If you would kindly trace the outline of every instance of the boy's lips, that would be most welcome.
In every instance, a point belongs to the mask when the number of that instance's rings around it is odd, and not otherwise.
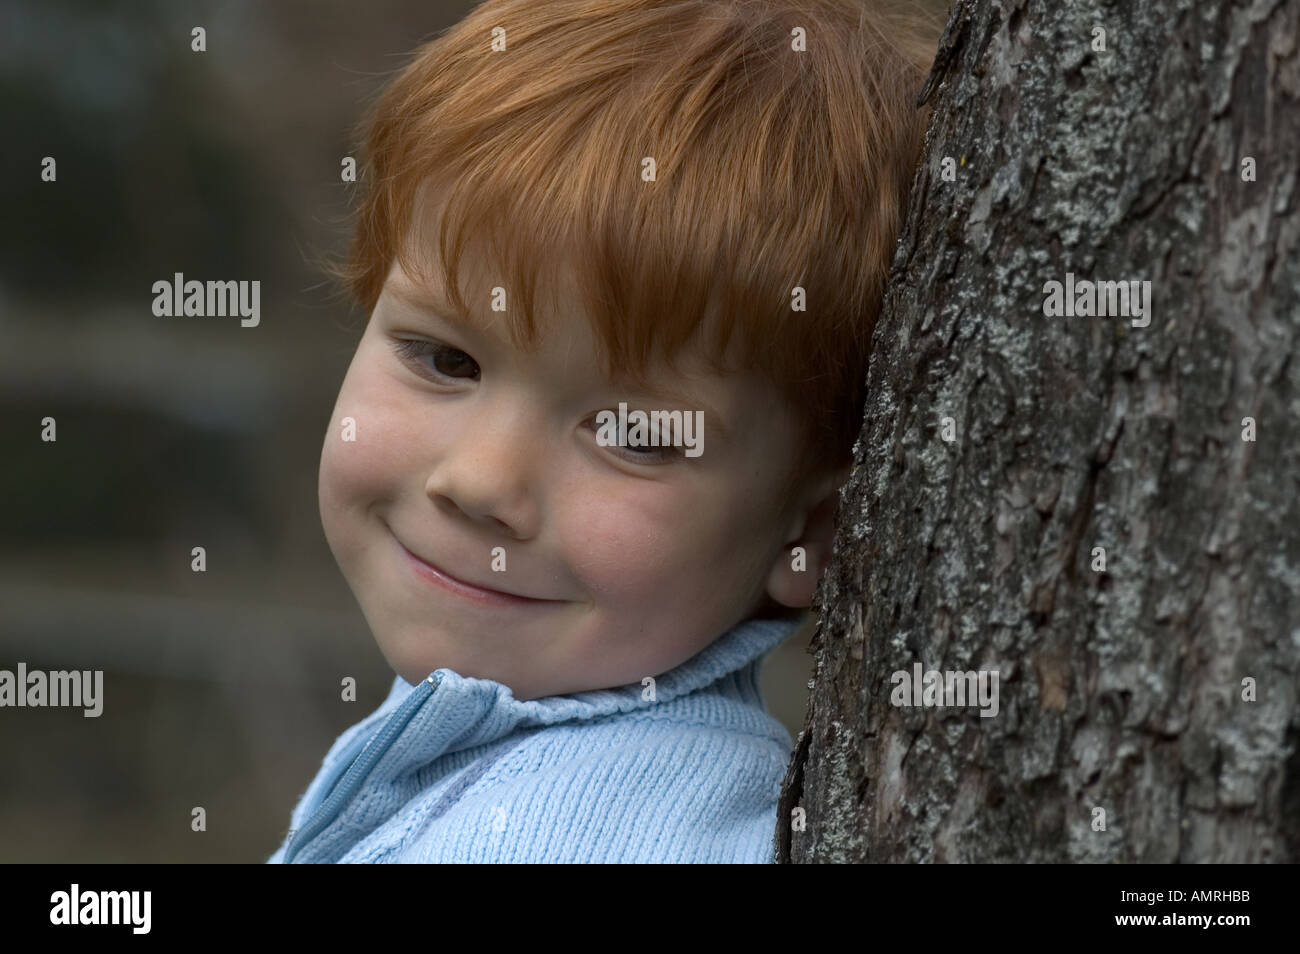
[[[484,605],[540,605],[562,601],[525,596],[482,586],[457,578],[438,566],[416,555],[399,540],[394,533],[393,537],[418,576],[430,583]]]

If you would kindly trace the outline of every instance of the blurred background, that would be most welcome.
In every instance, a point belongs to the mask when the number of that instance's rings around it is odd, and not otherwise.
[[[319,522],[316,479],[320,450],[336,394],[365,321],[309,262],[344,250],[349,193],[338,172],[365,104],[416,45],[464,15],[473,3],[324,0],[188,2],[89,0],[8,0],[0,9],[0,89],[7,139],[0,184],[7,224],[0,237],[0,668],[104,670],[104,714],[86,719],[80,708],[0,708],[0,862],[263,862],[282,841],[292,808],[337,735],[379,706],[394,680],[328,550]],[[152,314],[152,284],[179,272],[188,278],[261,281],[261,323],[244,329],[237,318],[158,318]],[[802,724],[811,667],[808,626],[770,656],[763,676],[768,705],[796,736]],[[357,678],[357,702],[339,700],[342,677]],[[190,570],[193,546],[207,548],[207,571]],[[44,156],[57,160],[57,183],[40,181]],[[191,52],[193,27],[205,27],[207,52]],[[39,439],[46,416],[57,420],[57,443]],[[191,831],[193,807],[206,809],[207,831]]]

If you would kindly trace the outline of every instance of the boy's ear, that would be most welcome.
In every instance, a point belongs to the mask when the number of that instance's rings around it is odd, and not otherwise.
[[[766,584],[767,593],[773,600],[787,607],[804,608],[810,606],[821,573],[829,561],[833,542],[835,510],[841,485],[846,481],[850,471],[848,464],[822,475],[809,484],[789,527],[787,540],[770,571]]]

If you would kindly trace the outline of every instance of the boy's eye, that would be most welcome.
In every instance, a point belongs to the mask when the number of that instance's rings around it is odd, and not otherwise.
[[[459,349],[439,342],[422,339],[392,339],[392,346],[403,362],[415,368],[417,372],[426,377],[468,380],[477,380],[480,376],[480,368],[471,356]],[[624,459],[641,464],[665,464],[682,457],[680,448],[668,445],[667,434],[660,434],[660,446],[653,446],[653,436],[648,436],[645,444],[630,442],[628,434],[618,434],[619,443],[608,445],[608,449]],[[593,418],[586,423],[595,430],[599,428]],[[432,356],[432,368],[424,359]]]
[[[639,464],[667,464],[683,456],[681,449],[668,443],[669,435],[660,433],[660,446],[653,446],[653,437],[647,434],[647,443],[639,444],[629,440],[629,434],[620,432],[618,436],[619,443],[604,445],[606,449],[623,458]],[[599,434],[601,427],[594,416],[586,424]]]
[[[436,342],[418,339],[398,339],[393,342],[394,349],[406,363],[416,366],[422,373],[430,370],[430,366],[421,360],[424,356],[433,356],[433,371],[442,377],[475,380],[480,376],[480,370],[474,359],[461,350]]]

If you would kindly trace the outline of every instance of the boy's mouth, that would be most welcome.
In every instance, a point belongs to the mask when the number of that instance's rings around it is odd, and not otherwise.
[[[393,538],[408,564],[419,579],[483,606],[536,606],[558,603],[562,601],[525,596],[475,584],[454,576],[435,564],[416,555],[393,534]]]

